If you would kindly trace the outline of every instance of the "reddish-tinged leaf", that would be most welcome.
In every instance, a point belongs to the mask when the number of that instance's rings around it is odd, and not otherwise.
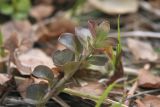
[[[57,77],[61,75],[62,74],[62,70],[58,67],[53,67],[52,70],[55,77]]]
[[[104,52],[110,60],[113,60],[114,52],[113,51],[113,47],[111,46],[107,46],[109,47],[104,48]]]
[[[96,35],[96,32],[97,24],[94,20],[89,20],[88,23],[88,27],[93,37],[97,36]]]
[[[113,82],[118,79],[122,77],[124,73],[123,68],[122,62],[121,59],[121,52],[118,56],[118,53],[116,56],[114,55],[113,50],[112,48],[108,50],[105,50],[106,53],[109,57],[112,62],[112,67],[113,65],[114,67],[114,74],[112,75],[107,83],[108,84]],[[112,61],[116,60],[116,62],[114,62]],[[114,58],[115,56],[115,59]]]
[[[109,81],[107,81],[107,84],[109,84],[113,82],[122,77],[123,77],[124,74],[122,62],[120,59],[116,65],[115,70],[115,71],[113,75],[113,76],[110,77]]]
[[[118,43],[118,42],[117,38],[111,37],[107,37],[107,39],[105,45],[107,46],[111,46],[116,47]]]

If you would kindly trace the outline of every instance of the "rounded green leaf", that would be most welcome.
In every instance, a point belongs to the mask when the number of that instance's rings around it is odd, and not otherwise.
[[[62,66],[66,63],[73,60],[74,58],[74,53],[68,49],[65,49],[61,51],[59,50],[54,53],[52,58],[55,65]]]
[[[44,65],[37,65],[39,66],[35,67],[34,72],[33,70],[32,75],[34,75],[36,77],[48,80],[49,82],[53,82],[51,81],[55,78],[54,77],[52,70],[48,67]]]
[[[77,52],[77,48],[74,35],[70,33],[64,33],[59,37],[58,41],[69,49],[74,52]]]
[[[32,100],[36,102],[41,101],[45,94],[46,94],[48,87],[46,84],[33,84],[29,86],[26,91],[26,98]],[[28,101],[30,100],[25,100]]]

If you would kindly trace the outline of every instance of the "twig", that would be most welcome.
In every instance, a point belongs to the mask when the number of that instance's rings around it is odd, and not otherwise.
[[[126,74],[128,74],[136,76],[138,75],[138,72],[136,72],[140,69],[131,68],[127,67],[123,67],[125,75]],[[103,67],[92,65],[87,68],[87,69],[101,71],[102,72],[106,72],[105,68]]]
[[[129,99],[129,97],[134,95],[136,89],[137,89],[138,84],[137,80],[133,85],[128,93],[127,99],[128,97]],[[130,102],[131,101],[127,100],[125,101],[125,105],[128,105],[128,107]]]
[[[19,104],[27,105],[31,105],[20,98],[14,99],[16,98],[11,98],[7,97],[4,99],[4,103],[7,104],[12,104],[21,105]]]
[[[9,58],[7,62],[8,62],[7,71],[7,73],[10,77],[11,75],[11,70],[10,72],[11,65],[11,61],[13,56],[12,56],[10,53]]]
[[[55,96],[51,98],[58,103],[63,107],[71,107],[66,103],[65,103],[62,99],[57,96]]]
[[[4,101],[7,96],[14,87],[12,84],[13,81],[11,77],[11,81],[10,79],[7,84],[6,84],[8,88],[6,89],[4,93],[0,96],[0,104],[4,104]]]
[[[131,68],[127,67],[124,67],[124,73],[127,74],[133,75],[137,76],[138,75],[138,71],[137,73],[138,69]]]
[[[0,104],[3,104],[6,97],[11,90],[12,88],[11,87],[7,89],[5,93],[1,96],[0,100]]]
[[[77,96],[89,99],[96,101],[99,99],[99,96],[91,95],[86,93],[82,93],[78,91],[67,88],[66,88],[62,91],[65,93]],[[103,102],[106,104],[111,103],[112,104],[116,104],[114,103],[121,104],[119,102],[109,99],[107,99]],[[120,105],[123,107],[129,107],[123,104]]]
[[[130,32],[121,32],[121,37],[142,37],[155,38],[160,39],[160,32],[156,32],[142,31],[132,31]],[[112,36],[117,37],[117,33],[111,33],[108,35]]]
[[[33,105],[25,101],[21,98],[17,98],[7,97],[4,99],[4,103],[5,105],[8,104],[19,105],[23,105],[27,106],[28,105]],[[55,98],[51,98],[58,103],[63,107],[71,107],[67,104],[63,103],[61,103],[65,101],[61,101],[61,99],[57,97],[53,97]],[[0,107],[1,107],[1,106],[0,105]]]
[[[155,15],[160,17],[160,9],[156,9],[151,6],[150,4],[144,1],[141,1],[140,3],[140,7],[141,7],[145,10],[155,14]]]
[[[148,94],[158,92],[160,92],[160,89],[153,89],[155,90],[144,91],[134,95],[127,98],[126,100],[130,99],[135,98],[138,96],[145,95],[143,94]]]

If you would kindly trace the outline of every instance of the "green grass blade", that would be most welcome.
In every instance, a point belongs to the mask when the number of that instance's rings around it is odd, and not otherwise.
[[[115,82],[113,83],[107,87],[103,94],[102,94],[97,102],[96,106],[94,107],[101,107],[101,105],[106,98],[109,94],[110,92],[116,84]]]
[[[118,28],[117,27],[118,33],[118,41],[120,45],[120,49],[121,47],[121,42],[120,29],[120,15],[119,15],[117,20]]]
[[[111,106],[112,107],[121,107],[123,106],[119,103],[116,103]]]
[[[3,41],[3,36],[1,32],[0,33],[0,55],[2,58],[5,54],[3,47],[2,49]]]
[[[77,11],[78,11],[79,7],[80,7],[87,1],[85,0],[76,0],[75,4],[74,5],[71,10],[71,15],[74,16],[75,16]]]
[[[119,14],[117,21],[118,29],[117,27],[118,34],[118,38],[117,36],[118,40],[117,51],[117,55],[119,55],[120,54],[122,50],[121,42],[121,38],[120,34],[121,36],[120,31],[120,16]]]

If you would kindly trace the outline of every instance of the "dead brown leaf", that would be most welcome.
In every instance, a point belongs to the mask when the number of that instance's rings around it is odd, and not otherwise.
[[[27,78],[15,77],[16,85],[17,85],[17,89],[23,98],[25,98],[26,94],[26,90],[28,86],[30,86],[33,82],[34,84],[34,80],[31,78]]]
[[[23,65],[21,61],[19,60],[18,55],[17,56],[15,51],[14,54],[13,58],[14,58],[13,62],[16,66],[20,73],[20,74],[25,75],[29,75],[33,72],[32,71],[31,67],[30,67]]]
[[[160,0],[149,0],[149,1],[151,4],[153,8],[160,9]]]
[[[138,107],[160,107],[160,98],[156,96],[151,95],[147,95],[141,100],[137,100],[136,102],[138,105]]]
[[[32,49],[22,54],[18,55],[17,56],[17,52],[12,53],[12,56],[10,57],[13,57],[12,60],[13,63],[15,64],[21,75],[30,75],[36,66],[41,65],[45,65],[51,68],[55,66],[54,65],[52,59],[48,56],[42,51],[39,49]]]
[[[8,63],[12,62],[16,65],[18,70],[23,72],[20,73],[23,75],[31,74],[30,73],[32,72],[30,68],[22,65],[17,56],[17,52],[16,49],[19,48],[19,43],[18,45],[19,41],[16,34],[14,34],[11,36],[5,41],[4,46],[10,53],[9,60],[10,62]]]
[[[49,55],[51,55],[53,52],[54,51],[57,49],[57,38],[63,33],[69,32],[70,33],[74,33],[74,28],[75,30],[76,23],[69,19],[65,18],[64,18],[63,14],[62,16],[58,16],[53,18],[54,19],[49,20],[47,24],[43,24],[42,26],[39,26],[36,32],[36,34],[39,38],[40,39],[36,42],[40,45],[38,46],[42,46],[41,49]]]
[[[13,59],[13,63],[15,64],[21,75],[30,75],[36,66],[41,65],[45,65],[51,68],[55,66],[54,65],[52,59],[48,56],[42,51],[39,49],[32,49],[20,55],[16,55],[18,54],[15,52],[14,51]]]
[[[25,53],[20,55],[18,58],[22,64],[23,65],[31,68],[32,72],[34,68],[39,65],[45,65],[51,68],[55,66],[54,65],[52,59],[48,56],[42,51],[39,49],[33,49],[29,50],[29,51]],[[23,72],[22,70],[21,72]]]
[[[81,87],[72,87],[72,89],[80,92],[81,93],[86,93],[90,95],[94,95],[98,96],[102,94],[104,90],[104,88],[102,84],[95,82],[90,82],[86,85]]]
[[[15,49],[19,47],[19,42],[17,36],[17,35],[18,34],[15,33],[11,34],[10,38],[7,39],[4,43],[4,47],[12,53],[16,50]]]
[[[4,40],[4,42],[8,42],[9,37],[10,38],[14,39],[12,41],[15,39],[11,37],[13,34],[16,34],[19,42],[18,42],[20,45],[20,49],[24,51],[25,51],[32,47],[34,41],[37,40],[37,36],[34,36],[32,30],[31,24],[26,20],[22,20],[24,21],[12,21],[4,24],[1,28],[2,33]],[[11,46],[11,45],[12,44],[8,45]]]
[[[153,75],[151,72],[145,69],[141,69],[139,72],[138,79],[138,84],[140,87],[149,88],[160,88],[160,77],[158,76]]]
[[[70,33],[74,33],[75,27],[76,25],[77,24],[69,19],[63,17],[65,16],[61,15],[56,17],[52,20],[49,20],[51,21],[47,24],[43,26],[40,26],[38,30],[37,29],[37,34],[39,35],[43,35],[38,37],[43,37],[40,39],[44,40],[48,39],[46,38],[50,39],[50,37],[55,37],[59,36],[63,33],[69,32]]]
[[[2,74],[1,72],[0,77],[0,85],[4,85],[6,82],[10,80],[9,76],[6,74]]]
[[[135,102],[136,102],[138,107],[145,107],[145,106],[142,102],[142,100],[141,102],[138,98]]]
[[[53,13],[54,9],[55,8],[51,5],[47,5],[41,4],[36,6],[35,6],[31,9],[30,14],[31,16],[38,20],[40,20],[49,16]]]
[[[145,60],[154,61],[158,59],[158,54],[154,51],[152,46],[150,46],[152,45],[146,42],[144,42],[134,39],[130,39],[132,38],[128,39],[127,40],[127,44],[130,50],[133,54],[136,59],[139,60],[140,59]]]
[[[9,52],[10,52],[8,62],[9,60],[8,71],[9,75],[10,73],[10,66],[12,61],[17,67],[20,71],[24,71],[27,72],[25,71],[29,72],[27,71],[31,72],[31,71],[28,67],[22,66],[20,61],[18,59],[16,53],[17,51],[15,50],[19,48],[19,41],[17,36],[15,33],[13,34],[5,41],[4,46]]]
[[[8,87],[8,83],[10,82],[11,78],[12,77],[7,74],[4,74],[0,73],[0,95],[1,97],[6,93],[6,89],[7,90],[10,88],[12,87]],[[2,99],[3,98],[1,98],[1,99]]]
[[[89,0],[89,1],[95,8],[100,10],[108,14],[120,14],[129,13],[136,12],[138,9],[138,0]]]

